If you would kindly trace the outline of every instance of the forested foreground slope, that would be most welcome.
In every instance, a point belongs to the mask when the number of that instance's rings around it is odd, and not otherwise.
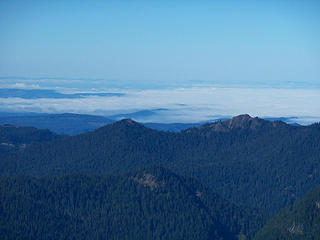
[[[296,201],[293,205],[289,206],[282,210],[267,224],[264,227],[256,236],[255,240],[266,240],[264,239],[273,240],[316,240],[320,239],[320,185],[318,187],[308,192],[303,198]]]
[[[135,173],[118,176],[102,176],[72,175],[56,177],[0,177],[0,239],[7,239],[160,239],[223,239],[227,240],[238,239],[250,239],[261,224],[260,219],[248,214],[192,179],[181,177],[163,168],[145,169]]]
[[[172,170],[176,173],[191,176],[220,194],[232,202],[261,212],[266,220],[287,204],[302,196],[320,182],[320,125],[316,124],[307,127],[299,126],[291,126],[279,121],[271,122],[245,115],[240,115],[229,120],[205,125],[178,133],[161,132],[147,128],[140,124],[128,119],[111,124],[91,132],[46,143],[34,144],[22,150],[7,154],[0,159],[0,172],[2,176],[19,175],[48,176],[66,174],[115,174],[138,170],[142,167],[160,165]]]

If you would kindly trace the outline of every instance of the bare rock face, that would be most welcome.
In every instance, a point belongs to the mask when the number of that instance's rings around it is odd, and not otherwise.
[[[232,118],[232,119],[227,120],[214,123],[209,126],[215,131],[218,132],[226,132],[235,129],[256,129],[267,123],[265,120],[257,118],[258,117],[253,118],[249,115],[248,114],[244,114]]]
[[[141,184],[146,187],[150,187],[151,190],[158,187],[158,185],[156,177],[151,174],[147,173],[144,174],[140,177],[135,177],[134,176],[133,181],[140,183],[138,184]]]
[[[267,130],[279,128],[287,128],[291,126],[280,120],[275,121],[271,121],[262,119],[257,117],[252,117],[247,114],[242,114],[227,120],[222,120],[215,122],[203,125],[199,127],[187,129],[185,132],[187,133],[196,132],[200,134],[205,136],[209,136],[212,134],[219,132],[230,132],[234,130],[250,130],[254,131],[261,130]]]

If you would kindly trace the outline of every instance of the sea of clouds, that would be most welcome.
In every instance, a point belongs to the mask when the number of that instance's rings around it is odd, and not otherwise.
[[[29,99],[18,97],[14,97],[0,98],[0,112],[27,112],[50,113],[70,113],[91,114],[107,116],[122,114],[129,114],[143,110],[148,112],[148,114],[135,115],[136,120],[142,122],[161,122],[165,123],[176,122],[199,122],[213,120],[219,118],[233,116],[246,113],[252,116],[265,117],[296,117],[295,122],[306,125],[311,123],[320,121],[320,88],[283,88],[261,87],[234,87],[210,85],[196,85],[183,88],[151,89],[140,90],[136,89],[117,89],[116,92],[124,94],[119,96],[98,96],[92,95],[80,98],[66,99],[47,98]],[[41,89],[38,85],[28,85],[20,83],[13,83],[11,87],[30,89],[34,88]],[[94,92],[101,93],[101,91],[93,90],[89,90],[90,93]],[[68,93],[77,92],[72,89],[68,89]],[[115,92],[115,89],[110,89],[110,93]]]

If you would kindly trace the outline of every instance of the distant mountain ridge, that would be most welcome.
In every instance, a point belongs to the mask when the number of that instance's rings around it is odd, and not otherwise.
[[[63,134],[74,135],[85,132],[90,131],[111,123],[114,121],[104,117],[91,115],[79,114],[66,113],[62,114],[44,114],[28,116],[12,116],[0,117],[0,124],[11,124],[19,126],[31,126],[36,127],[42,129],[48,129],[59,134]]]
[[[229,132],[235,130],[260,130],[264,128],[273,127],[290,127],[285,122],[277,120],[275,121],[268,121],[257,117],[253,118],[249,115],[248,114],[244,114],[223,121],[219,120],[215,122],[202,125],[202,126],[188,130],[186,131],[191,131],[193,130],[210,132],[208,131],[219,132]]]
[[[236,129],[255,129],[261,127],[265,122],[265,121],[256,117],[257,118],[253,118],[248,115],[249,114],[243,114],[245,115],[240,115],[232,118],[228,120],[223,121],[219,121],[215,123],[210,124],[210,127],[219,132],[220,131],[224,131]]]
[[[138,115],[139,116],[146,114],[153,114],[152,112],[145,110],[147,111],[141,111],[128,114],[116,115],[107,117],[101,116],[82,114],[67,113],[59,114],[53,114],[21,113],[0,113],[0,125],[6,124],[10,124],[18,126],[29,126],[44,129],[48,129],[56,133],[61,134],[75,135],[97,129],[120,119],[133,118]],[[167,123],[145,122],[144,125],[150,128],[163,131],[177,132],[194,127],[199,127],[207,122],[192,123]],[[216,119],[208,122],[217,122],[217,126],[213,125],[217,130],[224,131],[228,130],[228,124],[222,124],[225,118],[221,119]],[[273,118],[265,120],[272,121],[288,121],[292,125],[292,118]],[[156,110],[162,110],[161,108]]]

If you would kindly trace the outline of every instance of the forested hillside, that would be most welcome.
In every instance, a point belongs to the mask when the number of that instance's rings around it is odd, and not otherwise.
[[[225,198],[236,204],[261,212],[266,219],[272,216],[284,206],[302,196],[320,182],[320,128],[318,124],[305,127],[301,126],[291,126],[279,121],[271,122],[245,115],[241,115],[230,120],[205,125],[178,133],[161,132],[149,129],[131,120],[123,120],[106,126],[91,132],[47,143],[42,143],[28,147],[22,151],[7,154],[0,162],[0,171],[3,176],[23,174],[23,175],[44,176],[79,173],[84,174],[112,174],[123,173],[139,169],[146,166],[164,166],[177,173],[193,177],[209,187],[215,190]]]
[[[64,136],[56,134],[48,130],[43,130],[37,129],[33,127],[21,127],[10,125],[2,125],[0,128],[0,154],[3,153],[24,149],[26,146],[32,143],[47,142],[63,138]]]
[[[154,168],[152,169],[145,169],[135,173],[118,176],[100,176],[72,175],[56,177],[0,177],[0,239],[7,239],[191,239],[222,239],[229,240],[247,237],[249,240],[260,225],[259,218],[252,216],[225,200],[215,193],[190,178],[183,178],[162,168]]]
[[[284,209],[267,224],[256,236],[255,240],[266,240],[264,239],[273,240],[315,240],[320,239],[320,186],[317,187],[306,194],[303,198],[296,201],[293,205],[289,206]]]

